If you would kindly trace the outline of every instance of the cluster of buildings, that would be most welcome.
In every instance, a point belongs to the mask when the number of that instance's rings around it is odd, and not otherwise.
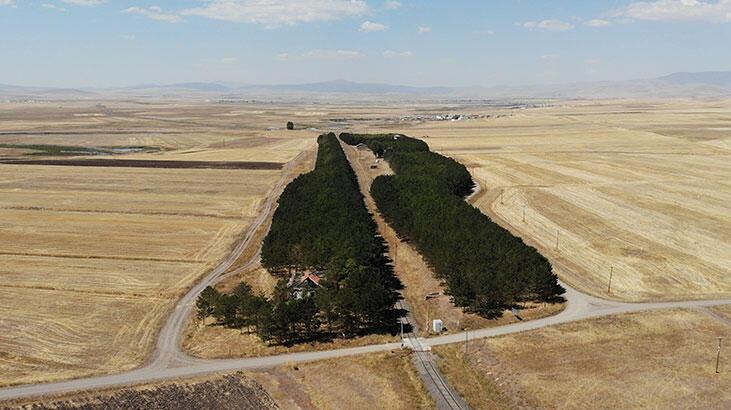
[[[454,121],[478,119],[485,119],[506,117],[509,114],[499,114],[495,115],[487,114],[414,114],[410,115],[405,115],[400,117],[400,121]]]

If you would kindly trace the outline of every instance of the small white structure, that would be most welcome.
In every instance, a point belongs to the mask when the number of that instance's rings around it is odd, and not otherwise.
[[[434,319],[432,323],[432,328],[433,332],[437,333],[441,333],[443,329],[443,321],[440,319]]]

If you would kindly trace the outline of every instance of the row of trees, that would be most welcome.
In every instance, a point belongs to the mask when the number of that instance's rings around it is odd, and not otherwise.
[[[279,199],[270,230],[263,242],[262,263],[269,271],[280,278],[273,295],[269,298],[253,294],[246,284],[242,283],[231,294],[223,294],[212,288],[207,288],[198,299],[198,313],[201,318],[213,316],[220,325],[256,332],[262,339],[273,343],[290,344],[304,341],[328,339],[338,336],[350,337],[375,332],[395,332],[399,313],[394,307],[400,285],[394,274],[383,238],[377,235],[377,227],[365,206],[356,177],[335,135],[331,133],[319,136],[316,167],[312,172],[299,176],[286,187]],[[313,292],[305,292],[302,298],[293,297],[290,279],[293,272],[321,272],[320,286]]]
[[[487,317],[499,316],[504,309],[526,300],[556,301],[564,291],[546,258],[465,201],[463,197],[471,192],[473,183],[466,168],[454,160],[429,151],[424,151],[414,139],[402,136],[396,138],[392,135],[368,136],[347,134],[340,137],[347,143],[364,143],[369,146],[387,147],[383,154],[396,174],[375,178],[371,188],[371,193],[381,213],[400,236],[413,242],[438,275],[444,279],[455,304]]]

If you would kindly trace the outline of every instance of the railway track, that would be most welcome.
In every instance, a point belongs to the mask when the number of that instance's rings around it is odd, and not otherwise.
[[[139,368],[122,373],[55,382],[14,386],[0,388],[0,401],[24,397],[66,393],[77,391],[98,389],[163,380],[194,376],[223,371],[266,368],[292,363],[329,359],[399,349],[399,343],[390,343],[321,351],[301,352],[251,358],[210,360],[191,357],[181,351],[180,342],[183,330],[200,291],[229,275],[228,270],[250,244],[257,229],[264,224],[276,201],[277,191],[283,187],[283,178],[270,193],[260,215],[230,256],[181,299],[158,336],[157,350],[149,361]],[[604,316],[660,309],[687,308],[701,308],[731,304],[731,299],[636,303],[617,302],[590,296],[561,283],[566,289],[567,306],[565,310],[555,316],[490,328],[478,329],[470,332],[470,339],[493,337]],[[442,377],[431,354],[416,337],[415,323],[407,336],[409,342],[414,348],[414,357],[426,383],[433,386],[431,391],[440,409],[467,409],[467,405]],[[430,345],[441,345],[462,342],[466,333],[458,332],[428,339]],[[259,257],[256,252],[240,269],[251,267]],[[407,318],[402,318],[403,324],[410,324]],[[290,162],[285,168],[285,174],[290,170]]]

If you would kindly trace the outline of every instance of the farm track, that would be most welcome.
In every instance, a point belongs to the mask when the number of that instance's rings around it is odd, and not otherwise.
[[[391,343],[322,351],[294,353],[243,359],[227,359],[209,360],[190,357],[181,350],[181,338],[187,322],[193,310],[197,296],[206,287],[231,274],[227,272],[251,243],[257,229],[266,222],[273,209],[279,191],[283,188],[292,167],[306,153],[302,154],[286,165],[282,177],[270,192],[260,213],[231,254],[196,285],[179,301],[159,333],[155,351],[144,365],[134,370],[123,373],[58,382],[16,386],[0,389],[0,401],[23,397],[58,394],[82,390],[90,390],[213,373],[222,371],[265,368],[292,363],[318,360],[400,349],[400,343]],[[638,303],[628,303],[605,300],[579,292],[565,284],[561,283],[566,289],[566,309],[554,316],[497,327],[474,330],[418,340],[423,350],[428,350],[429,346],[463,342],[467,340],[505,335],[597,317],[650,310],[680,308],[703,308],[713,306],[731,304],[731,299]],[[259,256],[258,251],[239,269],[256,266]]]

